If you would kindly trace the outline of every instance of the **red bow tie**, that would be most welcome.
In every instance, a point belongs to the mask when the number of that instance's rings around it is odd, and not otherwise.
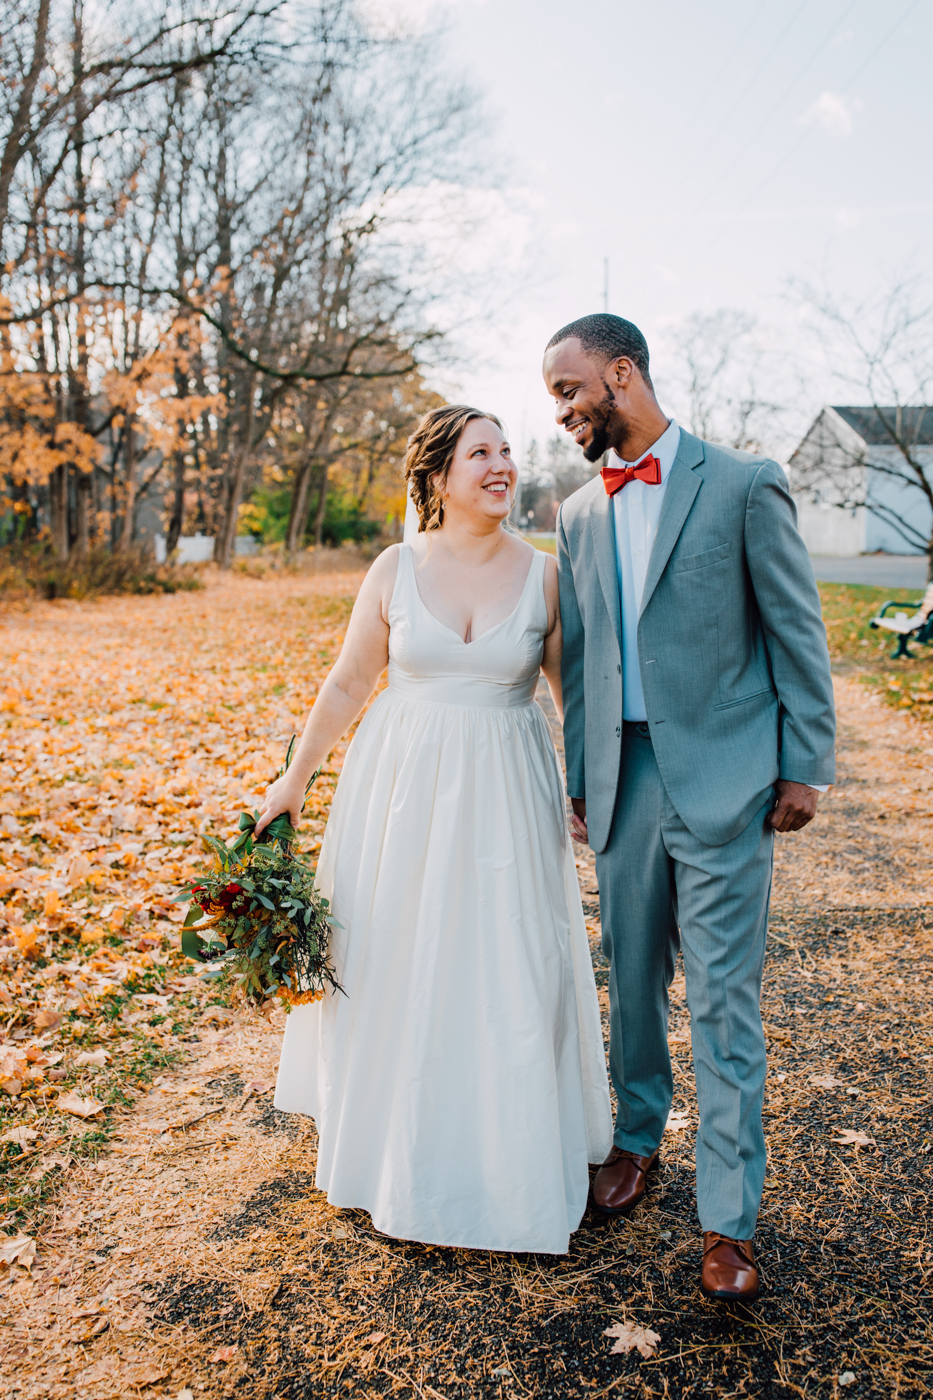
[[[607,467],[602,468],[601,475],[607,494],[611,497],[633,480],[640,480],[652,485],[660,484],[662,478],[660,461],[650,454],[634,466],[625,466],[621,468]]]

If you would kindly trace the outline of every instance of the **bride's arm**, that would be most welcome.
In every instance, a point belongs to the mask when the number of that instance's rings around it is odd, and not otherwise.
[[[293,826],[297,826],[308,780],[363,710],[388,662],[388,610],[398,567],[398,549],[393,547],[384,552],[373,564],[365,578],[353,609],[345,640],[339,658],[321,686],[289,768],[266,791],[256,828],[257,835],[280,813],[287,812]]]
[[[545,637],[543,658],[541,668],[546,680],[560,723],[563,724],[563,714],[561,673],[562,636],[560,614],[557,565],[554,559],[548,558],[545,570],[545,596],[548,610],[549,630]]]

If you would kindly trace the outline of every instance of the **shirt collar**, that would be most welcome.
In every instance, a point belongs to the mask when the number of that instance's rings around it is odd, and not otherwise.
[[[625,462],[613,448],[610,453],[615,460],[614,465],[619,464],[623,466],[634,465],[649,453],[657,458],[660,464],[662,484],[666,481],[674,462],[679,447],[680,435],[680,429],[673,417],[664,432],[652,446],[633,463]]]

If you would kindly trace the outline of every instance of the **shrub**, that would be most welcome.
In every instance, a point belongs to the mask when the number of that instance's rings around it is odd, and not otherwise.
[[[151,557],[137,550],[114,553],[95,547],[85,559],[74,556],[65,561],[58,559],[47,540],[25,544],[17,542],[0,549],[0,595],[11,596],[39,595],[47,599],[64,598],[80,599],[105,594],[149,594],[196,590],[205,586],[195,566],[157,565]]]

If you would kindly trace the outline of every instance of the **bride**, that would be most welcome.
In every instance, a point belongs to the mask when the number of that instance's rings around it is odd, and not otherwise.
[[[345,992],[290,1011],[274,1100],[279,1109],[313,1116],[320,1136],[316,1182],[336,1207],[364,1208],[382,1233],[438,1245],[564,1253],[587,1205],[588,1162],[602,1162],[611,1146],[612,1126],[598,1005],[575,869],[566,827],[560,770],[545,716],[533,698],[541,669],[561,715],[558,585],[555,562],[505,529],[518,475],[498,419],[456,404],[427,413],[409,442],[405,471],[421,525],[414,543],[389,547],[370,568],[356,602],[340,658],[320,689],[290,769],[267,790],[257,831],[283,811],[297,824],[308,779],[363,710],[388,662],[388,684],[365,715],[347,753],[320,854],[317,880],[337,922],[331,951]]]

